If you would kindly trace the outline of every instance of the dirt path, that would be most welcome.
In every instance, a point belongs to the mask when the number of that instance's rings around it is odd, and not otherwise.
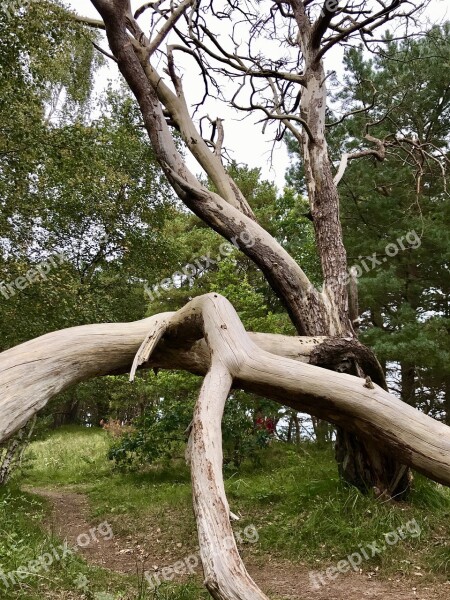
[[[88,500],[85,495],[62,490],[29,489],[29,491],[47,499],[53,507],[51,515],[44,524],[49,531],[67,542],[70,547],[78,546],[80,552],[88,562],[116,572],[125,573],[134,573],[149,570],[157,575],[161,568],[170,565],[192,552],[179,548],[176,556],[168,550],[164,551],[157,536],[150,535],[139,543],[130,536],[122,538],[116,536],[110,537],[110,530],[104,525],[90,520]],[[244,553],[246,565],[251,575],[267,595],[276,600],[450,600],[450,582],[425,585],[419,579],[393,579],[388,581],[379,579],[373,574],[358,574],[354,573],[343,575],[315,590],[312,587],[308,568],[303,565],[299,565],[265,556],[262,563]],[[197,569],[198,578],[202,577],[200,571]],[[183,581],[182,576],[178,576],[178,580]]]
[[[99,521],[95,522],[89,519],[89,507],[88,500],[85,495],[66,491],[37,488],[27,488],[27,492],[36,494],[48,500],[53,508],[51,514],[44,524],[45,528],[59,538],[66,541],[70,548],[76,547],[79,553],[83,555],[88,562],[110,570],[125,573],[136,573],[136,560],[133,549],[127,547],[126,540],[121,540],[114,536],[110,537],[110,530]]]

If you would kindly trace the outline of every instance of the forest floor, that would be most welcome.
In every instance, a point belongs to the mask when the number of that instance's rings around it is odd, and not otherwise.
[[[118,473],[105,457],[111,441],[103,431],[69,429],[55,432],[31,445],[23,469],[6,488],[0,488],[0,599],[10,600],[207,600],[199,566],[194,568],[198,551],[195,523],[192,512],[189,471],[181,460],[149,468],[145,473]],[[345,488],[338,480],[331,449],[319,449],[307,444],[295,449],[279,444],[269,448],[259,464],[248,463],[237,470],[225,469],[225,486],[232,511],[241,517],[233,526],[241,554],[250,574],[271,600],[450,600],[450,491],[417,475],[413,493],[408,503],[384,504],[353,489]],[[68,548],[77,547],[77,551],[33,576],[2,589],[2,572],[6,576],[65,542]],[[326,571],[356,553],[361,557],[360,564],[343,574],[332,571],[333,578],[327,577]],[[163,573],[181,562],[178,575],[171,572],[170,582],[164,582]],[[369,549],[375,542],[380,552],[373,558]],[[153,582],[163,581],[152,590],[145,576]],[[184,574],[187,564],[193,574]]]
[[[379,599],[394,600],[443,600],[450,597],[450,581],[439,584],[422,584],[416,578],[390,578],[386,581],[377,579],[376,572],[357,573],[353,571],[342,575],[315,590],[310,578],[311,570],[304,565],[266,556],[258,560],[250,556],[246,562],[247,570],[264,592],[272,598],[287,600],[301,599],[320,600]],[[135,574],[136,570],[158,572],[162,565],[172,565],[185,556],[195,553],[196,548],[192,547],[184,550],[171,548],[171,533],[159,531],[158,538],[148,536],[143,540],[133,540],[131,536],[124,537],[116,536],[109,541],[97,535],[98,541],[79,551],[89,563],[117,572]],[[83,494],[62,490],[51,490],[44,488],[35,488],[27,490],[45,498],[50,502],[52,509],[45,525],[55,535],[67,541],[70,546],[75,546],[79,535],[89,531],[91,524],[88,498]],[[195,579],[201,584],[201,571],[197,566]],[[185,576],[180,575],[178,580],[182,582]]]

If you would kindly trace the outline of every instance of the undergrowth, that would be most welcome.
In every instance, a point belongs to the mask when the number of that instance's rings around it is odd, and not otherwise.
[[[319,449],[314,444],[304,444],[298,447],[275,442],[262,458],[260,467],[244,462],[239,470],[225,469],[225,483],[231,510],[241,517],[238,528],[254,525],[258,532],[258,542],[241,546],[245,555],[263,563],[268,559],[287,559],[310,569],[323,570],[374,542],[386,548],[360,566],[365,571],[377,570],[381,575],[404,574],[431,578],[450,575],[450,491],[416,474],[409,502],[382,502],[342,484],[338,479],[331,448]],[[116,472],[106,457],[110,441],[104,431],[65,427],[30,445],[22,471],[16,474],[9,486],[0,490],[0,563],[4,573],[13,571],[44,553],[52,544],[61,543],[45,533],[41,525],[50,508],[33,494],[19,491],[19,487],[68,487],[88,494],[93,522],[106,518],[112,525],[116,535],[134,537],[143,543],[156,527],[163,547],[182,547],[188,554],[196,545],[195,523],[192,514],[189,470],[181,460],[152,465],[143,474]],[[27,578],[2,598],[33,600],[40,598],[83,598],[90,600],[190,600],[207,598],[199,580],[164,585],[151,593],[142,577],[119,575],[90,566],[77,555],[36,577]],[[408,533],[391,545],[386,544],[386,535],[402,529]],[[82,596],[74,583],[81,574],[90,582]]]

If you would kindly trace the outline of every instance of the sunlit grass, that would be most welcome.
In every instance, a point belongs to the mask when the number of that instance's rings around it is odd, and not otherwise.
[[[23,478],[28,485],[51,485],[90,484],[92,481],[109,475],[112,469],[111,464],[105,459],[111,441],[107,433],[99,429],[91,429],[79,427],[64,427],[50,433],[45,439],[34,442],[27,450],[24,457],[25,471]]]

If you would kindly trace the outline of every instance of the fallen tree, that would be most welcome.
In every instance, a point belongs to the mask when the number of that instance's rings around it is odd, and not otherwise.
[[[355,327],[357,306],[342,238],[337,187],[348,161],[369,156],[381,161],[393,142],[364,136],[371,146],[344,157],[336,175],[326,145],[327,76],[322,59],[329,50],[358,36],[368,45],[376,29],[392,19],[414,17],[425,3],[411,0],[372,1],[369,6],[359,0],[336,3],[302,0],[276,1],[271,7],[266,21],[258,10],[244,13],[254,44],[268,26],[280,32],[279,21],[285,19],[288,45],[297,49],[297,56],[284,62],[253,54],[249,45],[246,56],[225,50],[206,21],[209,14],[222,20],[241,10],[238,3],[227,2],[227,13],[215,10],[216,2],[203,3],[187,0],[178,3],[150,2],[133,14],[129,0],[92,0],[103,20],[85,19],[86,25],[105,29],[111,53],[104,51],[115,62],[137,100],[153,151],[179,199],[211,228],[229,241],[250,239],[253,243],[239,247],[260,269],[290,315],[300,337],[247,333],[229,301],[215,293],[194,299],[177,313],[163,313],[135,323],[92,325],[51,333],[0,354],[0,442],[9,439],[56,394],[88,378],[148,368],[184,369],[205,377],[194,414],[189,445],[195,510],[206,584],[213,597],[224,600],[266,598],[245,571],[233,537],[222,475],[221,422],[225,402],[232,386],[253,392],[337,425],[341,471],[349,483],[360,483],[388,498],[402,494],[409,487],[409,466],[437,481],[450,486],[450,429],[407,405],[387,392],[383,373],[373,353],[358,342]],[[250,89],[250,104],[239,104],[235,93],[230,104],[242,111],[262,111],[264,121],[280,123],[280,135],[289,130],[302,148],[305,181],[323,277],[323,288],[316,288],[294,258],[257,221],[251,207],[223,164],[224,129],[222,119],[210,120],[212,135],[207,137],[187,102],[174,57],[177,51],[188,55],[200,65],[207,93],[220,72],[238,82],[238,92]],[[209,187],[189,170],[179,150],[178,134],[210,179]],[[150,38],[138,21],[148,10],[153,14]],[[182,43],[162,47],[167,37],[175,33]],[[423,148],[413,146],[416,159],[423,158]],[[166,67],[160,74],[152,62]]]
[[[325,0],[290,0],[260,3],[213,0],[207,3],[195,0],[147,2],[134,12],[128,0],[91,0],[100,15],[100,20],[77,18],[88,26],[105,30],[110,50],[100,50],[114,61],[137,101],[146,131],[156,157],[179,199],[209,226],[227,240],[252,239],[252,244],[238,244],[261,271],[287,311],[300,336],[327,336],[357,339],[358,308],[355,287],[349,273],[340,220],[338,187],[349,161],[368,158],[382,161],[389,151],[411,153],[407,140],[378,139],[370,133],[373,123],[368,122],[358,151],[344,154],[337,172],[328,151],[327,130],[349,116],[327,124],[327,80],[331,74],[326,72],[324,58],[338,46],[363,42],[366,48],[376,51],[382,41],[373,33],[390,22],[403,23],[406,37],[409,23],[414,23],[429,1],[409,0],[372,1],[348,0],[342,3]],[[224,126],[222,117],[212,118],[203,110],[207,98],[225,102],[243,113],[260,115],[263,124],[276,124],[276,139],[281,140],[287,131],[301,148],[304,174],[304,190],[307,195],[323,279],[322,288],[315,287],[301,267],[277,240],[258,223],[252,208],[224,164]],[[410,482],[409,471],[380,448],[339,427],[337,431],[337,455],[339,472],[346,481],[364,490],[376,487],[385,495],[398,498],[407,492]],[[177,65],[179,56],[187,57],[200,70],[204,93],[200,102],[190,104],[185,91],[186,84]],[[339,349],[329,347],[328,368],[368,376],[357,358],[339,363]],[[179,138],[209,178],[209,187],[189,169],[177,143]],[[416,164],[424,164],[425,148],[416,144],[414,150]],[[275,42],[267,52],[261,51],[260,40]],[[375,105],[376,91],[373,102],[358,109],[362,114]],[[385,387],[384,375],[379,371],[376,382]],[[221,83],[223,76],[232,85],[227,91]]]
[[[290,337],[267,334],[247,333],[232,305],[219,294],[209,294],[194,299],[177,312],[159,314],[135,323],[90,325],[58,331],[25,343],[0,354],[0,442],[5,442],[55,395],[70,386],[93,377],[130,371],[132,379],[137,368],[183,369],[204,376],[191,427],[188,450],[192,473],[193,497],[206,584],[213,597],[221,600],[265,598],[247,573],[238,553],[231,527],[231,515],[225,493],[222,472],[221,420],[225,403],[231,388],[236,387],[260,394],[300,411],[304,411],[354,432],[369,444],[382,444],[394,459],[414,468],[437,482],[450,486],[450,428],[402,402],[371,381],[347,374],[342,374],[310,364],[332,340],[326,338]]]
[[[247,333],[231,304],[217,293],[195,298],[177,313],[162,313],[134,323],[87,325],[53,332],[20,345],[0,354],[0,443],[4,442],[20,429],[57,394],[71,386],[94,377],[125,373],[138,368],[177,369],[204,376],[210,372],[214,356],[233,348],[234,364],[227,364],[231,357],[224,359],[232,378],[232,386],[260,394],[296,409],[347,427],[367,439],[388,444],[393,455],[435,481],[450,485],[450,428],[402,402],[371,381],[321,368],[310,363],[332,340],[322,337],[291,337],[274,334]]]

